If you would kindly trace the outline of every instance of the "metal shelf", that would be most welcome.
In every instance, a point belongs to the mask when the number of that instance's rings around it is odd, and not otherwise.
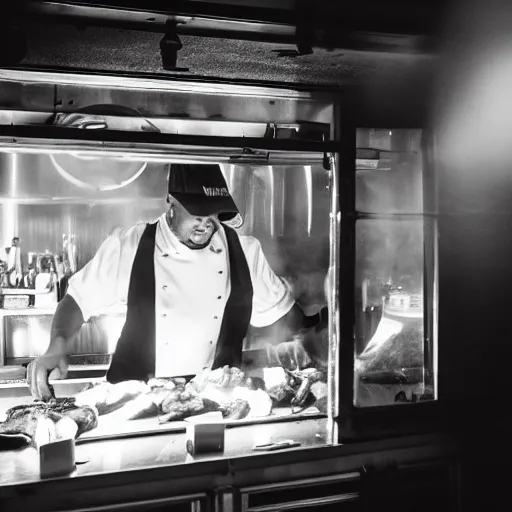
[[[20,198],[4,197],[0,196],[0,205],[6,204],[27,205],[57,205],[66,204],[89,205],[114,205],[131,204],[135,202],[139,203],[142,201],[150,207],[156,206],[164,204],[164,196],[160,197],[139,197],[109,198],[102,198],[98,199],[94,198],[78,197],[40,197]]]
[[[35,308],[33,307],[17,309],[0,309],[0,317],[13,316],[32,316],[49,315],[53,315],[56,310],[56,306],[51,308]]]

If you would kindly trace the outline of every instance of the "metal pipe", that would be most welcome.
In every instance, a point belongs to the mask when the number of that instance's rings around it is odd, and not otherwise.
[[[160,79],[156,77],[146,78],[114,75],[114,76],[89,73],[90,74],[67,73],[35,70],[0,69],[0,80],[17,83],[24,82],[36,84],[73,85],[84,87],[102,87],[151,91],[178,92],[200,94],[210,94],[230,96],[240,96],[244,98],[266,98],[290,100],[319,100],[329,102],[334,98],[332,93],[291,89],[280,87],[246,86],[233,84],[196,82],[181,80],[170,82],[168,76]]]
[[[109,144],[123,144],[129,146],[135,144],[144,144],[172,146],[180,145],[205,147],[210,148],[228,148],[242,150],[246,149],[246,156],[250,158],[251,154],[247,154],[247,149],[270,151],[285,151],[305,153],[314,152],[332,152],[336,150],[338,144],[334,141],[318,141],[283,139],[271,139],[258,137],[208,136],[184,135],[149,132],[134,132],[118,130],[78,130],[74,128],[47,126],[11,126],[1,125],[0,130],[0,139],[14,147],[20,147],[20,139],[26,139],[25,145],[29,145],[30,139],[37,139],[62,146],[64,142],[87,143],[94,142],[104,147]]]
[[[11,246],[12,237],[19,236],[17,232],[18,226],[18,204],[14,201],[10,201],[2,205],[2,229],[1,233],[2,249]],[[9,176],[10,180],[9,193],[9,199],[14,200],[17,194],[18,154],[12,153],[7,155],[9,167]]]
[[[330,167],[329,176],[330,198],[330,223],[329,227],[330,237],[330,264],[327,278],[329,315],[328,331],[329,341],[328,374],[328,402],[330,410],[329,415],[331,419],[338,415],[337,393],[338,381],[337,371],[338,349],[340,335],[339,322],[339,297],[338,293],[339,273],[339,251],[340,223],[341,215],[339,207],[338,173],[339,159],[338,154],[330,154],[329,159]]]
[[[269,166],[268,169],[269,172],[270,190],[270,235],[274,239],[275,231],[275,212],[274,181],[274,172],[272,166]]]
[[[305,177],[307,197],[307,231],[308,237],[311,236],[312,223],[313,207],[313,200],[312,177],[312,170],[311,166],[304,166]]]

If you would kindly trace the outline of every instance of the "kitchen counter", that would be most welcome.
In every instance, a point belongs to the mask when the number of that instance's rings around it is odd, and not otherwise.
[[[428,472],[432,462],[449,461],[461,450],[461,437],[433,434],[412,436],[346,444],[327,445],[327,419],[308,420],[234,428],[226,432],[226,449],[223,457],[213,456],[192,457],[186,454],[184,435],[174,434],[156,435],[140,438],[100,441],[77,446],[77,460],[81,463],[70,477],[40,480],[37,469],[36,450],[0,453],[0,510],[68,511],[75,510],[97,512],[117,509],[128,510],[174,510],[169,500],[185,500],[189,505],[176,510],[199,510],[190,504],[190,500],[204,499],[210,502],[206,510],[242,510],[238,500],[259,489],[271,493],[264,499],[270,504],[284,498],[293,499],[298,494],[278,490],[282,487],[296,489],[314,483],[315,489],[306,492],[307,499],[325,496],[333,479],[350,478],[353,493],[364,492],[358,482],[361,468],[377,465],[399,465],[403,468],[412,467],[414,471],[424,466]],[[253,444],[274,440],[283,440],[291,438],[303,444],[300,448],[262,453],[252,451]]]
[[[108,473],[187,463],[215,460],[221,458],[233,458],[262,454],[252,450],[254,445],[291,439],[302,444],[297,450],[326,446],[328,442],[328,419],[319,419],[287,420],[275,423],[238,426],[226,429],[225,440],[225,450],[223,454],[204,455],[192,457],[186,451],[186,437],[184,433],[166,433],[118,439],[99,440],[76,445],[77,470],[69,477],[77,477],[101,473]],[[32,447],[19,450],[5,451],[0,453],[0,485],[19,484],[40,481],[38,454]]]

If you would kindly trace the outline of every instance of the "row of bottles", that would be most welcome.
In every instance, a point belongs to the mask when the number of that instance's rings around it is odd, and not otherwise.
[[[19,237],[13,237],[11,247],[6,248],[6,260],[0,260],[0,287],[5,294],[11,289],[19,289],[34,290],[38,292],[48,292],[57,288],[58,301],[65,294],[68,278],[78,270],[76,238],[74,234],[68,235],[63,234],[62,239],[62,249],[57,252],[51,252],[47,250],[43,253],[35,252],[29,252],[25,255],[22,251]]]

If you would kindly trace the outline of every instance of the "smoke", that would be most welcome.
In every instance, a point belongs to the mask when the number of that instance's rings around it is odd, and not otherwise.
[[[423,273],[423,222],[419,216],[416,220],[404,220],[404,214],[420,214],[423,209],[423,174],[421,155],[421,130],[394,130],[390,128],[386,130],[358,130],[358,147],[376,149],[382,151],[378,169],[370,171],[357,170],[356,193],[356,207],[361,214],[370,214],[372,218],[359,220],[356,229],[357,240],[356,245],[356,282],[359,287],[364,279],[370,279],[372,283],[370,302],[379,303],[382,296],[382,287],[390,281],[401,285],[411,293],[417,293],[421,291]]]

